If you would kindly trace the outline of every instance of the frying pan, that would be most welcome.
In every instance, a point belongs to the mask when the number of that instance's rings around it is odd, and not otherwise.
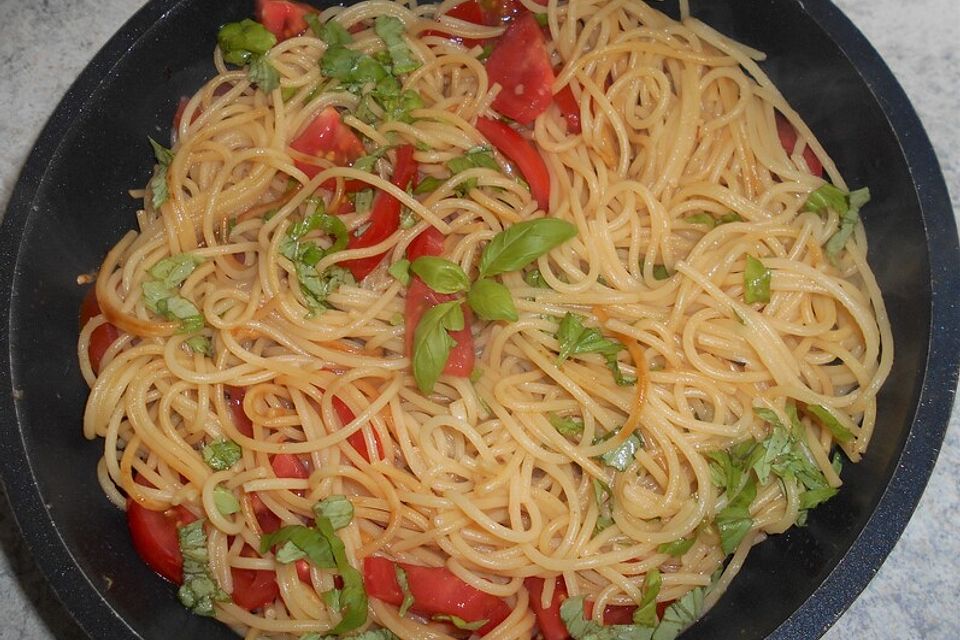
[[[252,15],[252,3],[193,0],[156,0],[146,5],[113,37],[76,81],[46,126],[24,168],[0,230],[0,305],[7,304],[7,327],[0,334],[0,448],[2,476],[21,530],[57,594],[91,639],[235,638],[224,625],[187,613],[175,600],[173,587],[155,575],[134,555],[122,514],[107,502],[96,482],[95,468],[102,444],[81,438],[81,419],[86,391],[74,357],[79,303],[84,293],[75,278],[98,267],[107,248],[134,224],[135,203],[126,190],[146,183],[153,166],[145,136],[165,140],[178,97],[192,93],[213,71],[210,56],[219,25]],[[682,638],[808,638],[820,636],[866,585],[901,534],[929,477],[946,428],[960,359],[960,311],[952,301],[960,292],[956,228],[942,176],[925,133],[903,93],[878,55],[828,0],[692,0],[693,13],[721,31],[770,54],[765,69],[829,149],[851,186],[870,185],[874,198],[864,213],[873,264],[890,312],[897,352],[893,371],[879,398],[877,431],[864,462],[846,467],[842,492],[813,513],[807,526],[767,540],[752,552],[743,571],[719,603]]]

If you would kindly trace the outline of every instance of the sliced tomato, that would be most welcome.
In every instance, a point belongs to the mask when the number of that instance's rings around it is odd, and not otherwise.
[[[788,155],[793,153],[797,143],[798,135],[792,124],[781,114],[777,111],[776,119],[778,134],[781,144]],[[821,177],[823,172],[822,164],[811,148],[808,146],[804,149],[803,158],[813,176]]]
[[[444,15],[474,24],[482,25],[486,24],[484,15],[477,0],[467,0],[447,11]],[[482,40],[469,39],[457,37],[452,37],[449,33],[435,30],[425,30],[419,35],[424,36],[429,36],[450,37],[452,40],[460,42],[467,48],[471,48],[483,42]]]
[[[432,290],[417,277],[413,277],[409,286],[405,306],[405,341],[407,354],[412,354],[413,342],[416,327],[425,312],[438,304],[456,299],[455,294],[441,294]],[[472,320],[472,312],[465,303],[462,307],[464,318],[464,329],[457,331],[453,331],[449,333],[457,344],[452,349],[445,367],[442,373],[460,377],[467,377],[472,373],[475,362],[474,342],[471,330]]]
[[[388,238],[399,229],[401,206],[401,202],[388,193],[380,192],[375,196],[367,230],[359,237],[351,236],[348,245],[348,249],[366,248],[379,244]],[[416,177],[418,166],[413,157],[414,149],[413,145],[403,145],[397,150],[393,176],[390,183],[404,191]],[[344,262],[340,265],[348,269],[359,282],[378,266],[386,253]]]
[[[483,22],[481,23],[491,26],[509,22],[522,13],[527,11],[518,0],[479,0],[478,3]]]
[[[290,145],[291,148],[306,155],[325,158],[338,166],[347,166],[365,153],[362,142],[352,130],[342,123],[339,113],[332,107],[327,107],[314,118]],[[324,169],[318,165],[295,159],[295,165],[311,179]]]
[[[255,10],[256,19],[280,41],[302,34],[309,27],[304,17],[310,13],[318,13],[317,9],[307,4],[285,0],[257,0]]]
[[[88,349],[91,366],[95,374],[99,373],[101,361],[108,348],[120,337],[120,330],[111,323],[104,323],[95,329],[91,334]],[[87,293],[81,304],[79,322],[81,329],[92,318],[102,313],[97,300],[95,287],[92,287]]]
[[[502,88],[491,106],[500,113],[524,125],[529,125],[548,108],[553,99],[551,88],[555,78],[546,47],[544,34],[531,13],[523,13],[514,20],[499,39],[485,65],[490,81],[498,83]]]
[[[255,493],[251,495],[251,504],[256,518],[262,532],[266,534],[274,532],[280,528],[282,523],[279,517],[269,509],[259,496]]]
[[[231,572],[233,583],[232,599],[240,607],[249,611],[257,610],[273,602],[279,594],[279,588],[276,581],[276,575],[274,571],[246,569],[231,567]],[[241,553],[241,557],[259,557],[251,547],[245,546]]]
[[[246,389],[242,387],[225,386],[224,392],[226,403],[232,414],[234,425],[239,432],[248,437],[253,437],[253,423],[244,410],[243,405]]]
[[[429,567],[400,563],[400,567],[405,571],[410,592],[414,599],[413,611],[426,616],[443,615],[454,615],[468,622],[488,621],[475,632],[481,636],[489,632],[510,615],[511,609],[503,600],[470,586],[447,569],[440,567]],[[364,581],[369,596],[396,606],[402,605],[404,595],[395,576],[398,564],[386,558],[371,556],[364,559]]]
[[[407,247],[406,254],[408,260],[413,261],[422,256],[438,256],[442,255],[445,238],[442,232],[433,227],[428,227],[415,238]]]
[[[566,626],[560,616],[560,606],[567,597],[565,582],[557,577],[552,599],[549,606],[545,607],[542,604],[542,594],[545,583],[544,578],[530,577],[524,580],[524,584],[528,591],[530,599],[530,606],[535,614],[540,632],[545,640],[567,640],[570,636]]]
[[[296,561],[295,565],[299,580],[307,585],[311,583],[310,567],[308,561],[301,559]]]
[[[476,123],[477,130],[485,137],[505,156],[516,165],[529,185],[534,198],[543,210],[548,210],[550,190],[550,176],[543,158],[533,146],[516,131],[502,121],[479,117]]]
[[[178,527],[188,524],[196,519],[190,511],[180,505],[162,512],[147,509],[132,499],[128,499],[126,507],[127,520],[134,547],[141,559],[153,570],[165,578],[177,584],[181,584],[183,580],[183,557],[179,546]]]
[[[310,473],[303,461],[295,455],[291,454],[280,453],[274,455],[271,461],[271,465],[275,473],[278,478],[286,478],[305,479],[309,478]]]
[[[347,438],[347,442],[368,462],[372,461],[362,430],[358,430],[352,434]],[[332,403],[335,410],[343,426],[353,421],[355,416],[348,406],[341,400],[337,397],[334,397]],[[379,436],[376,431],[372,431],[375,442],[377,451],[377,459],[383,459],[383,447]]]
[[[553,97],[555,103],[566,120],[567,131],[572,134],[578,134],[582,132],[580,117],[580,107],[574,96],[569,84],[567,84],[556,94]]]

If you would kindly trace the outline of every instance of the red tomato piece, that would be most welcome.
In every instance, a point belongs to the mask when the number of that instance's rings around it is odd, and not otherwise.
[[[444,15],[474,24],[482,25],[486,24],[485,17],[477,0],[467,0],[447,11]],[[419,35],[424,36],[431,36],[448,37],[455,41],[461,42],[465,47],[471,48],[483,42],[482,40],[469,39],[452,36],[446,32],[434,30],[425,30]]]
[[[352,130],[342,123],[339,113],[332,107],[327,107],[316,116],[289,146],[293,149],[309,156],[323,157],[338,166],[347,166],[365,153],[362,142]],[[320,166],[301,160],[295,160],[295,165],[311,179],[324,169]]]
[[[408,260],[413,261],[422,256],[438,256],[442,255],[445,238],[441,232],[433,227],[428,227],[415,238],[407,247],[406,254]]]
[[[271,461],[271,465],[275,473],[278,478],[286,478],[305,479],[309,478],[310,473],[303,461],[295,455],[291,454],[280,453],[274,455]]]
[[[295,564],[299,580],[306,584],[311,584],[310,568],[309,563],[303,559],[299,559]]]
[[[128,499],[126,507],[127,520],[134,548],[143,561],[153,570],[163,577],[177,584],[181,584],[183,580],[183,558],[180,550],[177,528],[196,520],[192,513],[181,505],[162,512],[147,509],[132,499]]]
[[[548,607],[543,607],[541,599],[545,581],[541,578],[531,577],[524,580],[524,584],[530,595],[530,606],[536,616],[539,629],[545,640],[567,640],[570,636],[566,627],[560,616],[559,607],[567,597],[565,582],[557,577],[552,599]]]
[[[403,563],[399,565],[406,573],[409,588],[414,600],[412,610],[425,616],[444,615],[455,615],[468,622],[487,620],[486,624],[475,631],[480,637],[489,632],[510,615],[511,609],[502,599],[474,588],[461,580],[446,568],[417,566]],[[386,558],[371,556],[364,559],[364,581],[369,596],[396,606],[401,605],[404,597],[396,577],[396,563]]]
[[[367,230],[359,237],[351,235],[348,245],[348,249],[366,248],[379,244],[388,238],[399,229],[401,202],[388,193],[380,192],[375,196]],[[403,145],[397,151],[395,165],[391,183],[404,191],[416,176],[419,167],[413,157],[414,149],[412,145]],[[342,267],[349,269],[358,282],[366,277],[383,259],[384,254],[341,262]]]
[[[788,155],[793,153],[797,143],[798,135],[792,124],[781,114],[777,111],[776,119],[778,134],[781,144]],[[813,176],[821,177],[823,172],[822,164],[811,148],[808,146],[804,149],[803,158]]]
[[[572,134],[578,134],[582,131],[580,119],[580,109],[579,104],[574,96],[569,84],[553,96],[555,103],[563,115],[566,121],[567,131]]]
[[[483,21],[482,24],[493,26],[509,22],[522,13],[526,13],[526,9],[522,6],[518,0],[478,0],[479,7]]]
[[[405,331],[406,354],[412,355],[413,341],[416,327],[425,312],[438,304],[456,299],[455,294],[441,294],[432,290],[417,277],[413,277],[408,289],[405,307],[406,326]],[[464,329],[450,332],[450,336],[457,342],[451,351],[443,373],[460,377],[467,377],[472,373],[475,362],[474,344],[471,330],[472,312],[465,303],[462,307],[464,318]]]
[[[100,365],[103,357],[108,348],[120,337],[120,330],[111,323],[104,323],[91,333],[88,351],[92,368],[95,374],[99,373]],[[95,287],[92,287],[83,299],[80,310],[80,325],[81,329],[92,318],[100,314],[101,310],[97,301]]]
[[[550,183],[550,176],[543,158],[533,146],[516,131],[503,122],[479,116],[476,123],[477,130],[485,137],[505,156],[516,165],[529,185],[533,196],[540,207],[546,211],[549,207]]]
[[[233,421],[236,428],[239,432],[248,437],[253,437],[253,425],[251,420],[247,415],[243,408],[243,404],[246,391],[247,388],[227,386],[224,389],[226,404],[231,410]]]
[[[372,461],[362,430],[358,430],[347,438],[347,442],[368,462]],[[333,406],[343,426],[353,421],[355,416],[348,406],[341,400],[335,396],[332,401]],[[377,459],[383,459],[383,450],[382,443],[379,436],[376,431],[373,431],[377,452]]]
[[[555,78],[546,47],[544,35],[532,14],[524,12],[514,20],[499,39],[485,65],[490,81],[498,83],[502,88],[491,106],[500,113],[524,125],[529,125],[548,108],[553,98],[551,87]]]
[[[309,13],[318,13],[317,9],[307,4],[285,0],[257,0],[255,11],[256,19],[280,41],[302,34],[309,27],[304,17]]]
[[[249,611],[253,611],[273,602],[279,594],[279,588],[276,581],[276,575],[274,571],[243,569],[232,567],[231,572],[233,583],[232,599],[240,607]],[[244,547],[240,555],[244,557],[259,557],[250,547]]]
[[[256,518],[262,532],[266,534],[274,532],[280,528],[282,523],[279,517],[269,509],[259,496],[255,492],[251,497],[251,504]]]

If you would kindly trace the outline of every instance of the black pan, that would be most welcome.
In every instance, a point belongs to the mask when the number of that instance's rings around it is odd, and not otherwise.
[[[3,476],[19,525],[56,593],[89,636],[100,639],[234,638],[224,625],[188,614],[175,600],[173,587],[146,569],[131,547],[123,515],[105,500],[94,476],[101,445],[81,438],[81,418],[86,392],[76,363],[77,311],[83,293],[75,277],[98,266],[107,248],[134,225],[135,205],[126,190],[144,184],[153,166],[145,136],[166,139],[178,96],[191,93],[212,73],[211,54],[218,25],[252,15],[252,3],[193,0],[155,0],[139,11],[101,51],[68,92],[41,135],[20,176],[0,232],[0,298],[9,308],[6,330],[0,332],[0,352],[9,357],[0,369],[0,446]],[[729,592],[684,638],[810,638],[822,635],[867,584],[905,527],[934,465],[950,412],[960,356],[960,325],[957,233],[944,182],[930,144],[911,106],[882,60],[846,18],[827,0],[693,0],[693,13],[726,33],[771,55],[764,67],[826,145],[851,185],[869,185],[874,197],[864,214],[871,247],[870,256],[890,311],[897,349],[894,371],[880,394],[878,428],[865,461],[845,469],[843,491],[812,515],[808,526],[774,537],[756,548]]]

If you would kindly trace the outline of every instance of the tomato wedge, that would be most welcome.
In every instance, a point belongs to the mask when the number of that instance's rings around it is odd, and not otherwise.
[[[367,230],[359,237],[351,236],[348,245],[348,249],[366,248],[379,244],[388,238],[399,229],[401,206],[401,202],[388,193],[379,192],[374,200]],[[397,149],[395,165],[391,183],[402,190],[406,190],[417,174],[418,166],[413,157],[414,149],[413,145],[403,145]],[[346,261],[340,264],[345,268],[349,269],[358,282],[376,268],[386,253],[378,255]]]
[[[326,158],[338,166],[347,166],[365,153],[362,142],[352,130],[342,123],[339,113],[332,107],[327,107],[316,116],[289,146],[293,149],[307,155]],[[294,164],[311,179],[323,170],[321,166],[300,160],[295,160]]]
[[[239,387],[225,386],[224,392],[226,403],[231,412],[233,421],[236,428],[239,432],[248,437],[253,437],[253,425],[251,420],[247,415],[243,408],[243,404],[246,391],[245,387]]]
[[[145,563],[158,574],[176,584],[181,584],[183,580],[183,559],[179,544],[177,528],[196,520],[192,513],[181,505],[162,512],[147,509],[132,499],[128,499],[126,507],[127,520],[134,548]]]
[[[444,615],[455,615],[468,622],[488,621],[475,632],[481,636],[491,631],[511,614],[511,609],[503,600],[470,586],[444,567],[428,567],[399,563],[400,567],[405,571],[410,591],[414,599],[412,610],[425,616]],[[397,563],[382,557],[371,556],[364,559],[364,581],[369,596],[396,606],[402,605],[404,596],[396,577]]]
[[[373,461],[370,455],[362,430],[358,430],[347,438],[347,441],[368,463]],[[341,400],[335,396],[332,401],[333,406],[343,426],[353,421],[355,416],[348,406]],[[379,436],[376,431],[372,431],[377,451],[377,459],[383,459],[383,450],[382,443]]]
[[[255,493],[250,496],[251,501],[251,505],[258,523],[262,532],[266,534],[274,532],[280,528],[282,523],[279,517],[269,509],[259,496]]]
[[[310,13],[318,13],[317,9],[307,4],[285,0],[257,0],[255,10],[256,19],[280,41],[302,34],[309,27],[304,16]]]
[[[274,455],[271,461],[271,465],[275,473],[278,478],[286,478],[305,479],[309,478],[310,473],[305,464],[296,455],[290,454],[280,453]]]
[[[423,314],[429,309],[443,302],[448,302],[457,298],[455,294],[441,294],[431,290],[419,277],[413,277],[408,290],[405,305],[405,336],[406,354],[412,355],[415,329]],[[459,377],[469,377],[474,368],[475,360],[474,343],[471,328],[473,318],[471,309],[464,303],[462,309],[464,316],[464,328],[458,331],[448,332],[457,344],[451,351],[443,373]]]
[[[433,227],[428,227],[415,238],[407,247],[406,254],[408,260],[413,261],[422,256],[438,256],[442,255],[445,238],[441,232]]]
[[[274,571],[246,569],[230,567],[233,583],[232,599],[240,607],[249,611],[259,609],[274,601],[280,592],[276,580],[276,575]],[[245,546],[240,555],[244,557],[260,557],[249,546]]]
[[[781,114],[777,111],[776,120],[778,134],[781,144],[788,155],[793,153],[798,139],[798,135],[792,124]],[[822,164],[811,148],[808,145],[803,152],[803,158],[807,165],[811,174],[817,177],[821,177],[823,173],[823,169]]]
[[[501,89],[491,106],[500,113],[524,125],[529,125],[548,108],[553,99],[551,88],[555,78],[546,47],[544,34],[531,13],[523,13],[514,20],[499,39],[485,65],[490,81],[500,84]]]
[[[543,158],[533,146],[516,131],[501,121],[483,117],[478,117],[476,124],[477,130],[485,137],[505,156],[516,165],[530,187],[532,195],[542,209],[546,211],[549,207],[550,185],[550,176]]]
[[[109,323],[104,323],[95,329],[90,336],[88,351],[92,369],[95,374],[99,373],[101,361],[107,350],[120,336],[119,328]],[[95,287],[92,287],[85,296],[81,304],[79,322],[81,329],[92,318],[102,313],[97,300]]]
[[[444,15],[474,24],[482,25],[486,24],[485,17],[477,0],[467,0],[447,11]],[[434,30],[425,30],[419,35],[424,36],[431,36],[448,37],[455,41],[461,42],[465,47],[470,48],[482,43],[482,40],[469,39],[452,36],[446,32]]]
[[[567,84],[558,93],[553,96],[555,103],[566,120],[567,131],[572,134],[578,134],[582,132],[580,117],[580,107],[574,96],[569,84]]]

